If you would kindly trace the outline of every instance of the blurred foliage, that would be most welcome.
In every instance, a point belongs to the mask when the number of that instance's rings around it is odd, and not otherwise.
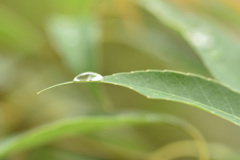
[[[94,85],[76,84],[58,88],[36,96],[36,92],[50,85],[70,80],[79,73],[87,71],[94,71],[104,75],[135,70],[158,69],[168,69],[199,74],[204,76],[211,77],[210,72],[204,67],[203,63],[196,53],[195,49],[182,36],[132,0],[73,0],[67,1],[59,0],[43,1],[37,0],[33,1],[27,0],[18,1],[14,0],[1,0],[0,5],[0,128],[0,140],[4,140],[11,135],[16,135],[41,125],[66,118],[79,117],[86,115],[105,115],[121,113],[167,113],[181,118],[190,122],[202,132],[215,156],[220,152],[223,156],[214,159],[232,159],[240,149],[240,142],[239,138],[240,128],[226,121],[197,109],[178,103],[156,100],[149,100],[134,92],[120,87],[104,85]],[[178,155],[177,149],[178,143],[189,138],[184,132],[169,125],[150,124],[138,126],[122,126],[99,130],[93,133],[73,134],[60,138],[42,146],[11,154],[7,159],[11,160],[66,159],[73,160],[77,159],[94,160],[121,159],[117,151],[125,150],[126,157],[143,153],[158,155],[158,151],[168,153],[167,146],[176,143],[172,148],[171,152],[172,156]],[[223,30],[227,37],[235,37],[235,44],[240,44],[240,18],[240,2],[236,0],[204,0],[200,1],[194,0],[176,0],[164,1],[184,14],[199,18],[199,23],[214,24]],[[190,154],[182,155],[184,160],[197,158],[197,154]],[[180,146],[189,146],[189,143],[181,143]],[[112,110],[103,109],[107,104]]]

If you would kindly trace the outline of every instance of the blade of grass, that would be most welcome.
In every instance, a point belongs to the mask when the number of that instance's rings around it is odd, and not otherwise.
[[[206,145],[203,145],[205,141],[200,132],[193,126],[187,122],[183,120],[173,116],[167,115],[163,115],[149,114],[147,115],[128,115],[106,116],[93,116],[62,120],[54,123],[43,126],[22,134],[6,139],[0,143],[0,158],[6,157],[8,155],[26,149],[33,148],[37,146],[42,145],[60,137],[66,134],[75,132],[79,133],[86,132],[91,132],[108,127],[122,125],[135,125],[148,124],[165,123],[181,129],[185,132],[195,141],[202,141],[202,144],[200,145],[196,142],[196,146],[198,149],[200,157],[206,157],[208,154]]]

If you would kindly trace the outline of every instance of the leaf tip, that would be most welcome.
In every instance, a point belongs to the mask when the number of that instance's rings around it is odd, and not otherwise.
[[[37,95],[38,95],[43,92],[50,89],[60,86],[68,84],[71,84],[75,82],[71,81],[68,81],[70,82],[66,82],[54,85],[39,91],[38,93],[37,91]]]

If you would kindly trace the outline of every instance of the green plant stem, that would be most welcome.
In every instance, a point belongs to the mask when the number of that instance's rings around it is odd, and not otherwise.
[[[50,142],[67,134],[76,132],[80,133],[87,132],[93,132],[108,127],[119,125],[135,125],[152,124],[156,124],[163,123],[172,125],[176,127],[180,128],[189,134],[193,139],[197,141],[201,141],[201,143],[195,142],[199,153],[199,157],[203,157],[201,160],[208,156],[207,147],[204,142],[204,139],[198,130],[197,130],[182,119],[169,115],[148,114],[146,115],[126,115],[104,116],[92,116],[77,118],[68,119],[55,122],[35,129],[17,136],[6,139],[0,143],[0,157],[2,158],[13,153],[15,153],[25,149],[33,148]]]
[[[153,152],[149,160],[157,160],[161,159],[168,160],[172,160],[181,157],[196,157],[196,153],[197,153],[196,149],[194,148],[194,144],[192,140],[182,140],[184,141],[179,141],[171,143],[168,144]],[[220,160],[229,159],[239,159],[240,157],[239,153],[223,145],[218,143],[214,143],[210,142],[209,144],[208,142],[209,150],[210,154],[211,152],[211,159],[215,159],[217,160],[222,159]]]
[[[62,149],[78,153],[96,158],[102,158],[108,160],[113,160],[111,159],[118,160],[147,160],[148,158],[148,153],[141,152],[116,146],[116,145],[111,144],[97,140],[92,139],[85,136],[79,136],[75,137],[65,138],[57,141],[53,144],[52,145],[53,147]]]
[[[198,158],[198,160],[208,160],[209,158],[208,147],[205,139],[199,130],[194,126],[186,121],[183,120],[178,118],[170,118],[166,121],[170,122],[171,125],[175,127],[177,127],[182,130],[189,135],[192,139],[193,143],[194,143],[197,150]],[[172,159],[172,157],[176,157],[184,155],[186,156],[190,154],[196,154],[196,152],[191,150],[183,150],[184,152],[181,153],[181,155],[177,152],[171,152],[168,156],[170,157],[166,157],[166,160],[168,159]],[[165,150],[165,148],[161,148],[156,151],[151,154],[153,155],[150,155],[150,160],[157,160]],[[182,148],[181,146],[177,149],[182,150],[183,147]]]

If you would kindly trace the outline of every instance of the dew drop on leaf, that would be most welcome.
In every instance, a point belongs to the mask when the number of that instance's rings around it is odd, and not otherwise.
[[[86,81],[99,81],[103,80],[103,76],[97,73],[91,72],[85,72],[83,73],[82,73],[76,76],[73,80],[73,82]]]

